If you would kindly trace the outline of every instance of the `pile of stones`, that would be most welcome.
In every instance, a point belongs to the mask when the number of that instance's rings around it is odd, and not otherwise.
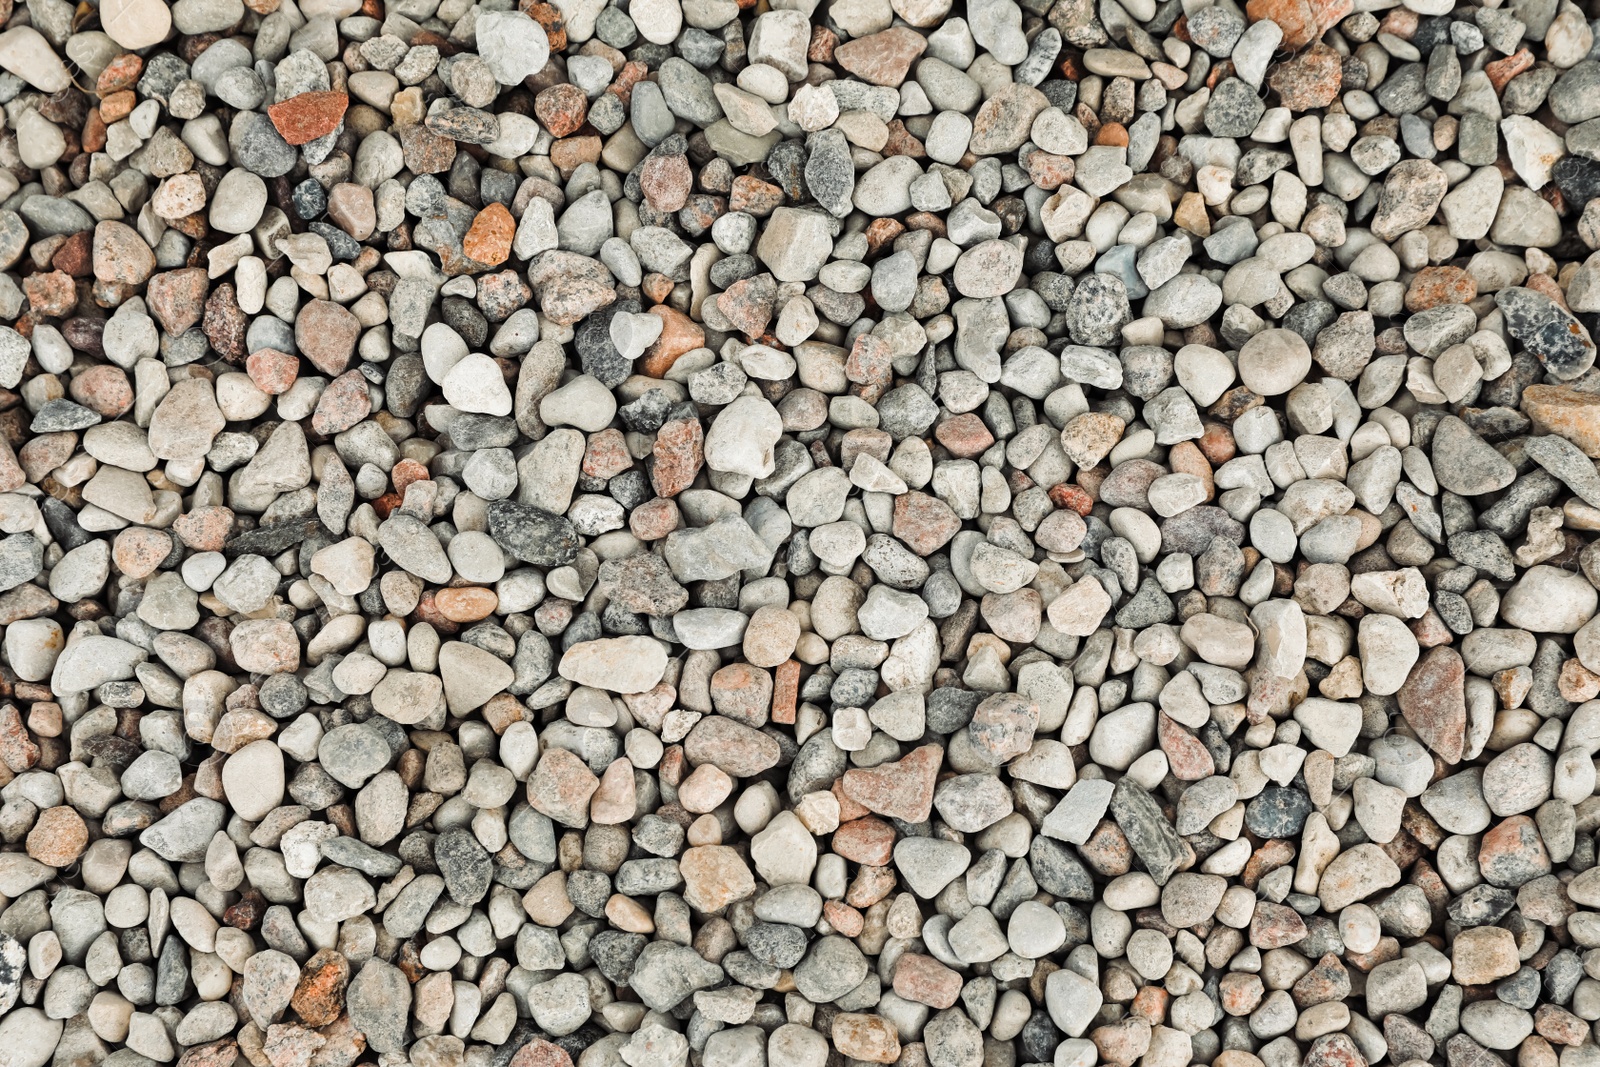
[[[0,1067],[1026,1067],[1599,1066],[1600,468],[1600,19],[1559,0],[937,0],[0,0]]]

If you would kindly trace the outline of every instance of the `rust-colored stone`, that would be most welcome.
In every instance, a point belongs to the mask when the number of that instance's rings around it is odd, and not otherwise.
[[[749,175],[741,175],[733,178],[728,205],[729,210],[744,212],[760,218],[765,218],[777,207],[782,205],[785,199],[782,189],[778,186]]]
[[[131,409],[134,399],[133,390],[123,369],[112,364],[101,364],[89,368],[73,377],[69,390],[72,399],[108,419],[114,419]]]
[[[1483,835],[1478,854],[1478,863],[1486,881],[1493,886],[1515,889],[1537,877],[1550,873],[1551,861],[1536,824],[1527,815],[1517,815],[1506,819]]]
[[[199,323],[204,313],[209,284],[206,269],[195,267],[155,274],[149,279],[146,297],[151,313],[168,334],[179,335]]]
[[[1073,510],[1081,516],[1087,516],[1093,508],[1094,498],[1081,487],[1065,483],[1059,483],[1049,489],[1048,494],[1052,502],[1060,508]]]
[[[77,302],[77,293],[72,277],[63,270],[31,274],[23,281],[23,290],[32,313],[37,317],[64,317],[72,312]]]
[[[550,53],[555,54],[564,52],[568,45],[568,37],[563,16],[559,8],[540,0],[522,0],[519,6],[523,12],[531,17],[543,27],[549,42]],[[513,1067],[529,1067],[529,1065],[513,1064]]]
[[[545,1039],[535,1037],[513,1055],[507,1067],[572,1067],[572,1060],[568,1053],[560,1047]]]
[[[940,1010],[953,1006],[958,998],[963,983],[960,975],[934,958],[918,953],[909,952],[900,956],[895,966],[893,985],[895,993],[902,998]]]
[[[349,103],[347,94],[341,91],[314,91],[299,94],[267,108],[268,116],[280,135],[290,145],[302,145],[336,131],[343,118]]]
[[[1308,931],[1303,918],[1291,908],[1268,901],[1258,901],[1249,929],[1250,944],[1260,949],[1271,949],[1289,946],[1304,940]]]
[[[774,685],[771,718],[772,723],[791,724],[795,721],[800,664],[791,658],[777,667],[774,672]]]
[[[659,337],[643,354],[641,372],[648,377],[663,378],[679,358],[690,351],[705,346],[705,334],[703,328],[683,313],[667,306],[659,304],[650,308],[648,312],[663,319],[663,330]]]
[[[1339,94],[1342,79],[1341,57],[1330,47],[1318,41],[1303,53],[1276,66],[1268,77],[1268,86],[1279,94],[1281,105],[1295,112],[1304,112],[1328,106]]]
[[[650,156],[643,163],[639,174],[640,187],[648,204],[658,212],[675,212],[685,207],[692,190],[694,176],[687,160],[683,155],[664,154]]]
[[[177,1067],[232,1067],[238,1058],[239,1052],[237,1042],[230,1038],[225,1038],[186,1049],[177,1061]]]
[[[245,368],[253,383],[264,392],[270,395],[279,395],[288,390],[298,378],[299,357],[271,348],[262,348],[246,357]]]
[[[509,257],[517,223],[507,208],[498,202],[493,202],[481,210],[475,218],[462,242],[462,251],[465,256],[486,266],[498,266]]]
[[[864,929],[865,919],[861,912],[847,903],[835,900],[829,900],[824,903],[823,914],[836,933],[851,938],[859,936]]]
[[[289,1005],[308,1026],[323,1026],[334,1022],[344,1010],[345,993],[350,977],[350,964],[342,954],[332,949],[323,949],[314,954],[303,966],[300,978]]]
[[[8,703],[0,707],[0,760],[12,774],[19,774],[34,767],[39,761],[41,753],[39,746],[30,738],[23,724],[20,713],[14,705]]]
[[[927,46],[927,39],[909,27],[899,26],[840,44],[833,51],[833,59],[847,71],[875,85],[897,88],[905,79],[913,62],[923,54]]]
[[[1215,774],[1215,762],[1209,751],[1199,739],[1187,729],[1171,719],[1163,712],[1158,712],[1158,745],[1167,756],[1173,776],[1181,781],[1197,781]]]
[[[930,555],[949,542],[960,529],[961,521],[947,504],[935,497],[914,490],[895,497],[892,532],[914,552],[921,556]]]
[[[1406,293],[1405,302],[1408,311],[1418,312],[1446,304],[1462,304],[1471,302],[1477,295],[1476,281],[1465,269],[1453,266],[1427,266],[1418,271],[1413,277]]]
[[[841,824],[832,837],[832,848],[834,852],[853,862],[873,866],[886,866],[891,862],[896,833],[892,825],[874,816],[868,816]]]
[[[1485,64],[1484,71],[1497,93],[1503,91],[1506,85],[1511,79],[1533,67],[1535,60],[1530,50],[1524,47],[1512,55]]]
[[[935,436],[956,458],[971,459],[984,454],[994,443],[994,437],[977,413],[968,412],[941,423],[935,430]]]
[[[584,123],[587,113],[587,98],[581,89],[568,83],[562,83],[542,90],[535,99],[535,114],[538,119],[555,138],[562,138],[576,132]]]
[[[158,566],[172,554],[173,543],[169,535],[163,531],[144,527],[129,527],[119,532],[113,543],[113,557],[119,570],[130,578],[139,579],[154,573]]]
[[[1299,49],[1319,38],[1323,32],[1348,15],[1353,9],[1353,0],[1250,0],[1245,10],[1251,23],[1267,19],[1277,23],[1283,32],[1281,47],[1288,49]]]
[[[675,502],[668,498],[656,497],[640,505],[629,516],[629,528],[631,533],[642,541],[652,541],[665,537],[681,525],[681,514]]]
[[[134,53],[125,53],[116,57],[99,74],[96,81],[96,91],[102,97],[111,93],[134,88],[143,70],[143,58]]]
[[[47,865],[58,868],[67,867],[76,861],[88,845],[88,831],[83,819],[73,807],[62,805],[45,809],[38,816],[33,828],[26,837],[26,848],[29,856]]]
[[[649,465],[652,486],[659,497],[671,498],[689,488],[704,462],[704,434],[699,418],[670,419],[658,430]]]
[[[938,772],[943,762],[944,751],[939,745],[922,745],[898,761],[871,768],[852,768],[845,771],[841,787],[844,794],[872,812],[911,823],[925,821],[930,814]]]
[[[1538,432],[1562,436],[1576,445],[1588,456],[1600,459],[1600,394],[1583,391],[1568,385],[1554,385],[1534,384],[1523,389],[1521,409],[1530,419]]]
[[[177,517],[172,528],[186,547],[198,552],[221,551],[232,530],[235,515],[229,508],[222,506],[206,506]]]
[[[1465,665],[1459,653],[1447,645],[1431,649],[1415,666],[1397,694],[1402,714],[1423,742],[1449,764],[1458,763],[1462,757],[1465,745],[1466,713],[1464,689]]]
[[[1314,967],[1299,979],[1291,989],[1291,994],[1297,1006],[1303,1010],[1317,1004],[1342,1000],[1351,995],[1352,987],[1348,971],[1337,955],[1330,953],[1322,956]]]
[[[497,595],[492,589],[473,586],[441,589],[434,594],[434,606],[443,617],[457,624],[475,622],[487,617],[495,611],[498,603]]]

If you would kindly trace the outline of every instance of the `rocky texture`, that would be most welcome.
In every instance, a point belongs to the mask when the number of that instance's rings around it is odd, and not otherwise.
[[[5,160],[0,197],[0,1067],[844,1067],[1190,1067],[1593,1067],[1600,992],[1595,752],[1600,751],[1600,387],[1600,63],[1590,11],[1559,0],[1493,2],[942,0],[364,0],[34,0],[0,4]]]

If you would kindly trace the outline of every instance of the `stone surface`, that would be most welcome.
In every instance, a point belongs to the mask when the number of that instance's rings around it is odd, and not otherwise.
[[[907,0],[481,0],[112,0],[80,7],[34,0],[0,32],[8,155],[0,206],[0,1067],[398,1067],[824,1067],[851,1062],[961,1067],[1367,1067],[1588,1067],[1595,998],[1595,753],[1600,750],[1600,423],[1592,337],[1600,296],[1600,71],[1589,10],[1551,0],[1200,4]]]

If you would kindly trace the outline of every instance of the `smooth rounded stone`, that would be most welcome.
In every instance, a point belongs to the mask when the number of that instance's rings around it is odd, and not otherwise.
[[[64,636],[60,624],[50,619],[25,619],[16,621],[6,627],[4,648],[7,662],[20,677],[28,681],[42,681],[49,676],[65,644]]]
[[[1501,1050],[1515,1048],[1533,1031],[1534,1019],[1528,1012],[1499,1001],[1492,1000],[1469,1004],[1461,1010],[1461,1025],[1463,1030],[1485,1048]]]
[[[852,200],[856,209],[874,217],[893,216],[909,210],[912,206],[910,189],[913,181],[922,175],[922,167],[913,159],[906,156],[893,156],[874,166],[856,180]]]
[[[1023,901],[1012,913],[1006,925],[1006,939],[1011,951],[1024,958],[1032,959],[1043,958],[1058,950],[1066,941],[1066,930],[1060,916],[1052,909],[1035,901]]]
[[[230,806],[241,817],[256,822],[282,802],[285,788],[285,772],[282,754],[274,743],[268,740],[257,740],[245,746],[229,756],[222,769],[222,785]]]
[[[646,692],[658,683],[666,669],[668,654],[658,641],[642,637],[618,637],[585,642],[572,646],[562,657],[558,668],[561,676],[578,684],[625,694]]]
[[[1474,496],[1505,488],[1516,477],[1513,465],[1461,420],[1453,416],[1445,416],[1435,429],[1430,457],[1432,465],[1441,487],[1464,496]]]
[[[1400,620],[1388,615],[1374,614],[1363,617],[1358,628],[1357,642],[1361,658],[1363,683],[1370,692],[1380,695],[1388,695],[1399,691],[1420,655],[1420,648],[1414,635]]]
[[[932,899],[956,878],[965,873],[973,860],[967,848],[957,843],[931,838],[908,837],[898,840],[894,847],[894,864],[915,894],[926,899]]]
[[[868,961],[853,942],[836,935],[821,938],[813,942],[805,958],[793,971],[796,989],[812,1003],[830,1003],[846,995],[866,978],[869,968]]]
[[[993,240],[980,243],[964,251],[956,262],[953,275],[956,288],[963,296],[977,298],[1002,296],[1013,289],[1022,269],[1022,253],[1013,245],[1005,241]]]
[[[121,786],[124,795],[133,800],[157,800],[176,793],[182,784],[182,768],[177,757],[167,752],[147,751],[138,756],[121,776]]]
[[[438,666],[446,702],[452,713],[463,714],[480,707],[496,694],[514,682],[515,670],[494,654],[463,642],[447,642],[438,650]]]
[[[1600,593],[1584,576],[1545,565],[1529,568],[1501,598],[1501,618],[1509,625],[1535,632],[1574,633],[1592,618],[1600,604]]]
[[[452,405],[462,411],[490,415],[509,415],[512,410],[512,398],[498,365],[486,355],[469,354],[455,364],[446,375],[441,385],[444,396]],[[584,417],[575,412],[569,418],[576,419]]]
[[[1419,796],[1428,788],[1431,773],[1424,773],[1424,768],[1431,765],[1425,749],[1414,740],[1400,735],[1392,735],[1374,742],[1368,749],[1376,762],[1375,776],[1378,781],[1399,788],[1408,796]]]
[[[1096,983],[1070,970],[1064,968],[1051,972],[1045,983],[1045,1003],[1052,1022],[1069,1037],[1078,1037],[1087,1031],[1105,1000]]]
[[[226,809],[216,801],[201,797],[196,797],[179,806],[163,818],[151,825],[140,834],[140,843],[154,851],[164,859],[175,862],[198,862],[204,858],[206,847],[226,817]]]
[[[756,246],[755,254],[772,272],[774,277],[781,282],[799,281],[808,282],[814,279],[832,251],[834,221],[825,214],[788,207],[778,207],[771,215]]]
[[[1249,339],[1239,351],[1238,368],[1241,381],[1254,392],[1267,397],[1286,393],[1305,379],[1311,368],[1311,352],[1304,339],[1293,330],[1264,330]]]
[[[927,603],[922,597],[878,585],[870,589],[865,600],[857,610],[857,619],[863,633],[876,640],[894,640],[910,634],[929,614]]]
[[[7,1057],[19,1067],[41,1067],[48,1062],[56,1049],[64,1027],[63,1020],[49,1018],[45,1013],[34,1007],[19,1007],[11,1010],[0,1022],[0,1036],[9,1052]]]
[[[102,29],[125,51],[136,51],[158,43],[165,39],[172,25],[172,15],[167,5],[149,0],[112,0],[101,8],[100,16]]]
[[[783,433],[782,418],[771,403],[759,397],[745,396],[736,400],[718,414],[706,433],[704,447],[705,462],[711,469],[731,474],[740,474],[753,478],[765,478],[774,472],[776,465],[774,449]]]
[[[1549,754],[1534,744],[1524,743],[1512,747],[1494,758],[1483,769],[1481,789],[1491,811],[1498,816],[1514,815],[1535,808],[1549,797],[1553,772],[1553,762]]]
[[[992,825],[1011,812],[1013,803],[1009,794],[996,776],[989,774],[967,774],[943,782],[935,792],[934,807],[951,827],[968,827],[961,832],[976,832]]]
[[[515,85],[544,69],[549,59],[550,43],[544,28],[521,12],[485,12],[478,18],[475,28],[479,45],[479,54],[488,66],[496,81],[503,85]]]
[[[749,619],[741,613],[730,609],[707,608],[681,611],[673,615],[673,627],[678,640],[690,649],[714,650],[738,645],[742,641]]]
[[[326,731],[317,746],[317,760],[330,776],[349,788],[360,788],[371,777],[388,765],[391,755],[388,744],[378,732],[362,724],[346,724]]]
[[[591,375],[583,374],[545,396],[539,405],[540,417],[553,426],[571,425],[585,432],[597,432],[609,425],[616,412],[617,404],[610,390]],[[486,357],[478,356],[481,361],[471,380],[474,389],[469,395],[483,395],[485,404],[493,396],[493,407],[505,410],[483,410],[485,414],[508,414],[511,409],[503,378],[496,367],[493,380],[488,377],[488,367],[495,365]],[[452,375],[468,360],[464,360],[451,370]]]
[[[1483,796],[1480,770],[1474,768],[1440,780],[1429,787],[1420,797],[1421,804],[1444,828],[1453,833],[1479,833],[1492,822],[1492,813]]]
[[[347,1002],[351,1024],[366,1035],[370,1047],[391,1052],[403,1049],[405,1032],[403,1024],[392,1015],[384,1015],[385,1010],[392,1012],[396,1005],[404,1006],[409,1011],[412,1000],[412,990],[402,971],[375,957],[365,962],[348,987]]]
[[[223,176],[210,200],[209,220],[212,227],[226,233],[245,233],[254,227],[259,220],[267,202],[267,188],[261,177],[242,169],[233,169]]]

